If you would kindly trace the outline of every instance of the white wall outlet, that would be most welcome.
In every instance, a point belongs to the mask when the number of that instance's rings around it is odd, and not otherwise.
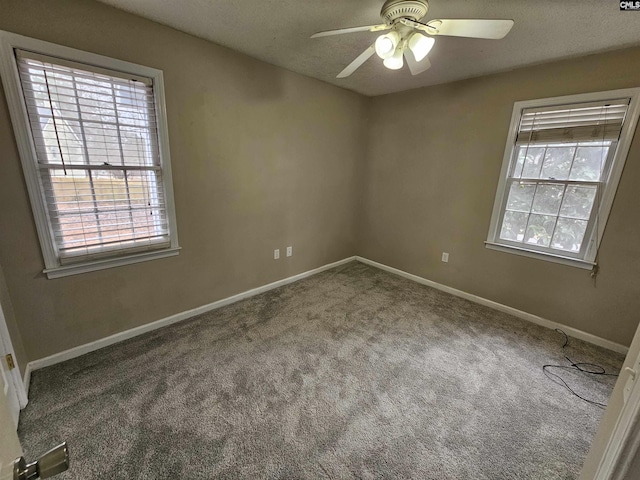
[[[280,258],[280,251],[279,249],[275,249],[274,252],[274,259],[276,260]]]
[[[442,255],[442,262],[443,262],[447,263],[449,260],[449,253],[443,252]]]
[[[293,253],[292,250],[292,246],[288,246],[286,249],[286,255],[287,257],[291,257]]]

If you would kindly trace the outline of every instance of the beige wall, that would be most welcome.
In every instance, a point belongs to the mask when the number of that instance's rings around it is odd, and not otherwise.
[[[33,1],[29,0],[0,1],[0,29],[158,68],[164,71],[171,152],[181,253],[176,257],[48,281],[42,274],[43,264],[4,95],[0,95],[0,259],[28,358],[34,360],[356,254],[354,222],[357,180],[363,158],[365,97],[274,67],[210,43],[92,1],[80,0]],[[294,257],[273,261],[273,249],[294,246]]]
[[[370,104],[369,147],[364,180],[365,191],[360,225],[359,255],[593,334],[629,346],[640,317],[640,210],[637,193],[640,182],[640,133],[635,136],[600,250],[600,272],[596,284],[590,277],[589,271],[486,249],[483,243],[486,239],[514,101],[640,86],[640,47],[532,67],[495,75],[374,98]],[[441,252],[450,252],[449,264],[441,263]]]

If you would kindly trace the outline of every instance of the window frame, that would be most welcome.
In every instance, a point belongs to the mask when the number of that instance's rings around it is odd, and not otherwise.
[[[485,246],[490,249],[586,269],[592,269],[596,266],[597,250],[601,243],[617,189],[637,126],[640,113],[640,87],[615,90],[514,102],[512,113],[489,229]],[[589,223],[594,218],[599,219],[589,234],[589,227],[582,243],[587,245],[583,255],[567,253],[563,254],[559,249],[556,254],[550,249],[545,251],[539,247],[518,244],[498,239],[509,190],[507,183],[508,177],[517,148],[516,140],[523,111],[528,108],[550,107],[573,104],[620,99],[626,97],[631,99],[618,141],[605,178],[599,182],[600,187],[600,205],[595,217],[591,216]]]
[[[178,255],[180,248],[178,240],[167,122],[163,74],[161,70],[35,39],[0,30],[0,72],[29,195],[45,267],[43,271],[49,279],[56,278]],[[39,178],[35,145],[30,126],[14,49],[28,50],[52,57],[56,57],[87,65],[89,67],[101,68],[151,79],[153,85],[163,190],[165,195],[170,242],[168,247],[157,250],[141,252],[125,252],[103,259],[97,259],[62,265],[57,252],[53,228]]]

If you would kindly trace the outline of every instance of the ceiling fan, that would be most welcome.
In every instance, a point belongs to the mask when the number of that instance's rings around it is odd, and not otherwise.
[[[508,34],[514,24],[514,20],[498,19],[436,19],[423,23],[419,21],[426,16],[428,9],[428,0],[386,0],[381,9],[382,24],[347,28],[318,32],[310,37],[313,38],[366,31],[373,32],[390,30],[389,32],[378,37],[374,43],[370,46],[341,72],[336,77],[345,79],[363,64],[375,53],[382,59],[385,67],[394,70],[402,68],[405,58],[412,75],[417,75],[428,69],[431,65],[427,56],[435,42],[434,36],[440,35],[488,39],[502,39]],[[419,33],[424,31],[428,36]]]

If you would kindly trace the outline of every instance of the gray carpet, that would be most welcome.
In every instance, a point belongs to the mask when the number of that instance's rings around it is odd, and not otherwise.
[[[563,337],[555,332],[355,262],[307,279],[35,373],[32,380],[29,405],[21,415],[19,433],[28,458],[33,458],[64,439],[69,442],[73,465],[60,479],[203,479],[207,478],[282,479],[576,479],[603,411],[575,397],[543,375],[542,364],[563,363],[565,353],[576,361],[596,362],[611,370],[619,370],[623,356],[574,339],[562,350]],[[616,378],[565,374],[573,387],[580,393],[605,403]]]

